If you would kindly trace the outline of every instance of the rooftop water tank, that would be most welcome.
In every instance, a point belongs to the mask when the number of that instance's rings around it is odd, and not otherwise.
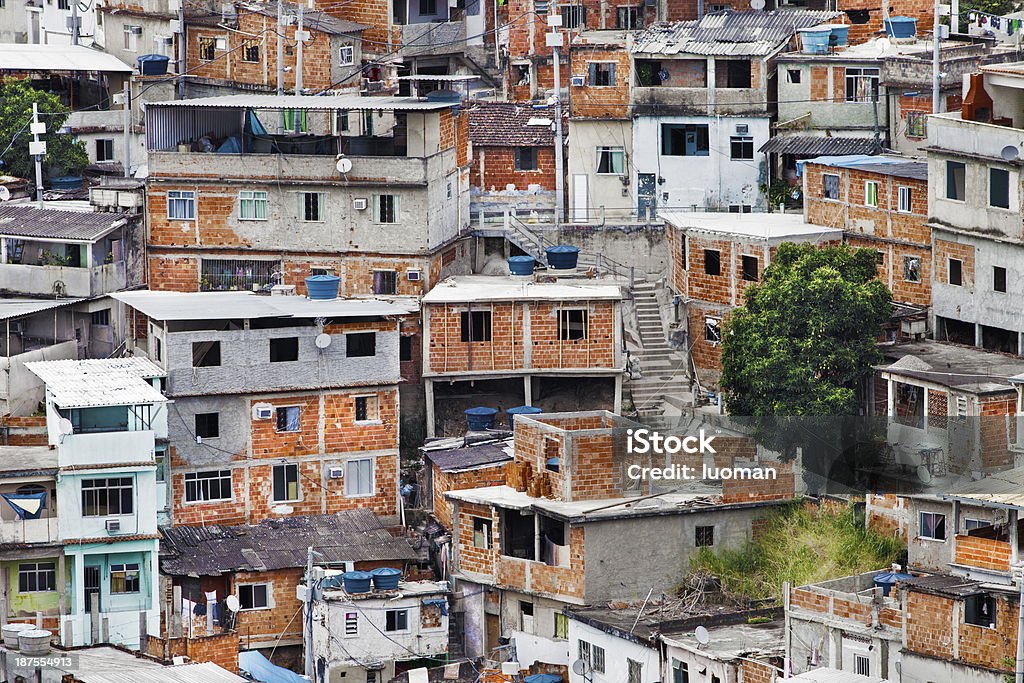
[[[50,631],[32,628],[28,630],[22,630],[19,634],[18,638],[20,651],[27,655],[44,655],[50,652],[52,635]]]
[[[168,70],[169,57],[158,54],[148,54],[137,57],[137,65],[141,75],[165,75]]]
[[[817,27],[801,29],[798,32],[800,36],[802,48],[802,52],[806,54],[827,54],[829,47],[829,37],[831,34],[831,30],[829,26],[819,26]]]
[[[330,300],[338,298],[340,283],[340,277],[333,275],[316,275],[305,278],[309,300]]]
[[[917,19],[912,17],[904,16],[893,16],[884,20],[885,30],[887,35],[893,38],[913,38],[916,34],[916,29]]]
[[[556,245],[546,249],[546,254],[549,268],[556,270],[568,270],[575,269],[577,266],[580,248],[568,245]]]
[[[829,24],[830,31],[830,35],[834,37],[834,41],[830,41],[835,47],[844,47],[848,45],[849,26],[844,24]]]
[[[362,571],[350,571],[344,573],[342,576],[343,585],[346,592],[351,593],[368,593],[371,589],[372,574]]]
[[[524,405],[507,409],[506,414],[508,417],[509,428],[514,430],[514,419],[515,415],[531,415],[543,413],[543,409],[532,406]]]
[[[485,407],[474,407],[464,411],[467,418],[468,428],[469,431],[482,431],[490,429],[493,427],[498,410],[493,408]]]
[[[0,631],[2,633],[4,645],[9,648],[15,649],[19,649],[19,642],[18,637],[21,632],[35,629],[34,624],[22,623],[9,623],[4,625]]]
[[[892,589],[897,582],[912,579],[912,575],[904,573],[888,571],[877,574],[873,576],[873,583],[876,588],[881,588],[884,596],[889,596]]]
[[[515,276],[528,276],[533,274],[535,266],[535,259],[530,256],[513,256],[508,258],[508,265],[511,274]]]
[[[84,180],[82,176],[59,176],[49,179],[49,186],[53,189],[59,189],[64,190],[77,189],[81,188]]]
[[[372,570],[370,573],[372,574],[374,587],[378,590],[397,590],[402,574],[401,570],[385,567]]]

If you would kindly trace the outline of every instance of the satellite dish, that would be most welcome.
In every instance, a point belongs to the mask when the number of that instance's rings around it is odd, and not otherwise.
[[[1002,159],[1009,161],[1013,161],[1017,159],[1019,155],[1019,151],[1017,147],[1013,145],[1008,145],[1003,147],[1000,153]],[[0,200],[4,199],[3,198],[2,192],[0,192]],[[0,188],[0,190],[7,189],[5,188]]]
[[[234,612],[238,612],[240,608],[240,604],[239,600],[237,596],[233,595],[228,595],[225,599],[225,605],[229,611]]]
[[[352,170],[353,166],[352,161],[346,157],[342,157],[337,160],[336,167],[339,173],[346,174]]]
[[[927,484],[932,481],[932,475],[928,467],[923,465],[917,467],[916,473],[921,482]]]
[[[759,11],[764,9],[766,5],[765,0],[750,0],[750,7],[754,10]]]
[[[11,195],[9,188],[5,186],[0,186],[0,202],[5,202],[10,200]]]
[[[695,638],[701,647],[707,646],[710,642],[710,635],[707,629],[703,626],[697,626],[694,633]]]
[[[321,333],[316,336],[314,341],[315,345],[318,349],[325,349],[329,347],[332,342],[332,336],[326,333]]]
[[[875,46],[878,54],[883,54],[889,50],[892,45],[891,41],[887,38],[880,38],[875,41]]]
[[[69,419],[65,418],[61,418],[58,422],[58,430],[61,435],[71,435],[73,432],[73,424]]]
[[[576,675],[580,676],[584,676],[588,675],[590,669],[589,665],[587,661],[583,659],[578,659],[573,662],[572,666],[572,670]]]

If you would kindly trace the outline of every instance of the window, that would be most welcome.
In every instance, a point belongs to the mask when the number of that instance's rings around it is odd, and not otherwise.
[[[624,172],[624,149],[621,147],[597,147],[597,174],[605,174],[622,175]]]
[[[379,420],[379,403],[377,395],[373,395],[359,396],[354,398],[355,414],[355,422],[366,422]]]
[[[662,138],[662,154],[668,156],[709,156],[709,137],[707,125],[687,124],[662,124],[661,128]]]
[[[902,186],[898,188],[898,200],[897,211],[903,213],[908,213],[912,212],[912,187]]]
[[[327,275],[334,275],[336,271],[331,267],[325,267],[311,266],[310,271],[310,276]]]
[[[138,48],[138,38],[142,31],[141,26],[129,25],[124,25],[123,30],[123,49],[126,51],[135,52]],[[201,55],[205,53],[202,52],[202,39],[200,39],[200,45]],[[210,59],[214,58],[211,55]]]
[[[567,615],[557,612],[554,615],[554,638],[560,640],[567,640],[568,636],[569,620]]]
[[[486,342],[491,341],[492,323],[490,311],[468,311],[461,313],[461,341],[466,342],[482,341]]]
[[[280,464],[274,466],[272,474],[273,484],[273,501],[278,502],[296,501],[299,500],[298,464]]]
[[[82,515],[88,517],[115,515],[127,515],[133,513],[133,481],[131,477],[87,479],[82,480]]]
[[[964,619],[965,623],[990,628],[994,628],[996,624],[996,603],[994,597],[987,595],[977,595],[966,597],[965,602]]]
[[[286,132],[293,133],[304,133],[308,130],[307,114],[306,110],[302,109],[282,109],[283,128]]]
[[[787,79],[789,83],[794,84],[801,84],[801,73],[802,73],[800,69],[787,69]]]
[[[697,526],[695,529],[695,547],[710,547],[714,546],[714,526]]]
[[[473,546],[482,549],[489,549],[491,546],[491,540],[492,536],[491,531],[491,520],[477,517],[473,517]]]
[[[617,29],[630,30],[638,29],[643,27],[643,21],[640,7],[618,7],[616,17],[616,25]]]
[[[195,423],[195,433],[196,437],[207,439],[219,437],[219,413],[214,412],[212,413],[196,413],[194,417]]]
[[[715,344],[719,343],[721,340],[721,318],[705,317],[705,326],[704,337],[705,341]]]
[[[419,0],[419,14],[422,16],[437,15],[437,4],[436,0]]]
[[[578,340],[587,338],[588,316],[588,311],[583,309],[571,309],[559,311],[559,322],[558,331],[560,340]]]
[[[946,198],[951,200],[960,201],[965,201],[965,182],[966,168],[964,163],[953,161],[946,161]]]
[[[527,633],[534,633],[534,606],[532,602],[523,601],[519,601],[520,615],[520,629]]]
[[[593,672],[601,674],[605,673],[605,650],[601,647],[579,639],[578,644],[578,658],[587,662],[590,666]]]
[[[704,270],[705,274],[713,276],[719,276],[721,273],[721,255],[719,250],[704,249]]]
[[[373,273],[373,293],[380,295],[396,295],[398,292],[398,276],[397,271],[391,270],[375,270]]]
[[[114,160],[113,143],[113,139],[96,139],[96,162],[102,162]]]
[[[944,541],[946,539],[945,520],[945,515],[940,513],[924,512],[919,512],[919,537],[927,539],[940,540]]]
[[[212,61],[216,59],[216,39],[211,37],[201,37],[198,39],[199,47],[199,57],[201,61]]]
[[[375,355],[376,337],[376,332],[364,332],[362,333],[350,333],[345,335],[346,345],[346,357],[371,357]]]
[[[227,291],[240,290],[251,291],[257,288],[269,290],[270,286],[276,283],[282,268],[281,261],[245,259],[211,259],[203,258],[201,264],[200,291]]]
[[[755,282],[759,280],[759,261],[757,257],[744,255],[742,258],[742,276],[744,281],[750,281]]]
[[[241,610],[250,610],[267,609],[270,607],[269,598],[270,593],[269,584],[248,584],[238,586],[238,597]]]
[[[400,337],[399,358],[401,362],[405,362],[412,361],[413,357],[412,350],[413,352],[413,337],[408,335],[404,335]]]
[[[874,181],[866,181],[865,183],[864,202],[865,206],[874,207],[878,207],[878,183]]]
[[[672,658],[672,672],[673,674],[672,683],[690,683],[688,664],[679,660]]]
[[[244,41],[242,51],[242,62],[258,63],[260,60],[260,39],[250,39]]]
[[[158,361],[162,361],[162,340],[158,337],[154,337],[154,360]]]
[[[140,592],[140,563],[125,563],[123,564],[110,564],[110,592],[113,594],[136,593]]]
[[[354,45],[342,45],[339,49],[339,66],[351,66],[355,64],[354,55]],[[346,123],[347,121],[347,115],[346,117]]]
[[[244,190],[239,192],[239,219],[244,220],[267,220],[267,191],[250,191]]]
[[[219,341],[201,341],[192,343],[192,367],[215,367],[221,365],[221,347]]]
[[[298,432],[300,428],[300,406],[284,406],[276,408],[275,414],[276,418],[276,432]]]
[[[347,496],[367,496],[373,494],[373,463],[372,459],[367,458],[365,459],[349,460],[346,464],[346,479],[345,484]]]
[[[516,147],[514,150],[514,171],[534,171],[538,170],[538,155],[536,147]]]
[[[400,198],[396,195],[387,195],[384,194],[376,196],[376,200],[374,204],[375,216],[376,222],[384,224],[394,224],[399,222],[400,210]]]
[[[615,64],[608,62],[591,62],[588,66],[588,86],[609,87],[615,85]]]
[[[715,64],[716,74],[716,83],[718,87],[731,88],[751,88],[751,65],[750,60],[731,59],[733,60],[716,60]]]
[[[840,175],[832,174],[823,174],[823,197],[826,199],[837,200],[840,198],[839,185]]]
[[[948,258],[948,284],[956,286],[962,286],[963,282],[962,271],[962,262],[960,259]]]
[[[996,168],[989,168],[989,206],[996,208],[1009,209],[1009,197],[1010,179],[1008,170]]]
[[[969,532],[976,529],[992,526],[992,523],[986,520],[974,519],[969,518],[965,518],[965,530]]]
[[[879,81],[879,68],[855,68],[847,67],[845,78],[845,101],[861,103],[870,102],[878,101]]]
[[[358,636],[359,630],[358,612],[346,612],[344,616],[344,633],[345,637],[351,637]]]
[[[41,592],[51,592],[56,590],[56,568],[54,562],[40,562],[36,563],[22,563],[18,565],[18,593]]]
[[[192,472],[184,474],[185,492],[185,502],[198,502],[228,500],[232,499],[232,477],[230,469]]]
[[[100,326],[110,326],[110,309],[106,308],[91,312],[90,317],[90,324]]]
[[[627,658],[627,683],[641,683],[642,665],[640,662]]]
[[[58,10],[70,10],[70,0],[58,0]]]
[[[298,337],[286,337],[282,338],[269,339],[269,358],[270,362],[290,362],[298,360]]]
[[[914,256],[904,256],[904,272],[903,276],[905,281],[913,283],[921,283],[921,258]]]
[[[856,674],[864,676],[870,676],[870,660],[866,655],[855,654],[854,659],[855,665],[854,669]]]
[[[993,289],[995,292],[1006,293],[1007,289],[1007,272],[1005,267],[995,266],[993,268]]]
[[[754,157],[754,147],[753,138],[748,136],[731,136],[730,141],[731,159],[738,160],[752,160]]]
[[[156,474],[156,480],[158,483],[162,483],[166,482],[166,449],[162,450],[157,450],[155,454]]]
[[[408,630],[408,610],[402,609],[398,610],[386,610],[385,615],[385,632],[396,632]]]
[[[907,128],[906,133],[907,137],[918,138],[927,138],[927,120],[928,112],[916,111],[910,111],[907,115]]]
[[[319,192],[300,192],[298,195],[298,213],[301,220],[309,222],[320,222],[325,219],[324,204],[324,194]]]
[[[559,9],[562,19],[562,28],[569,29],[581,28],[585,23],[586,8],[581,5],[562,5]]]
[[[185,220],[191,220],[195,218],[195,191],[168,191],[167,196],[168,219]]]

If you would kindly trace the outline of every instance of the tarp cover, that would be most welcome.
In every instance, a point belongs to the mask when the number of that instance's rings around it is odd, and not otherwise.
[[[309,683],[305,677],[272,663],[258,651],[239,652],[239,669],[248,674],[256,681],[263,683]]]
[[[20,494],[2,494],[2,496],[15,512],[20,519],[39,519],[42,512],[46,505],[47,492],[38,492],[40,493]]]

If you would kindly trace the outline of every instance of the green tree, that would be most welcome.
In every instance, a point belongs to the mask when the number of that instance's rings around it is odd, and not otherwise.
[[[746,289],[744,305],[733,312],[723,334],[721,384],[730,414],[757,417],[786,416],[832,416],[856,414],[856,385],[871,374],[873,365],[882,360],[876,342],[881,325],[892,312],[891,293],[876,276],[876,252],[865,249],[854,250],[844,246],[823,248],[787,243],[780,245],[771,266],[766,269],[762,282]]]
[[[47,153],[43,161],[45,171],[60,174],[80,172],[88,163],[88,156],[84,145],[68,134],[59,132],[67,120],[70,110],[62,104],[56,95],[32,88],[29,80],[5,82],[0,88],[0,144],[11,146],[3,153],[0,173],[26,178],[34,178],[34,158],[29,155],[28,143],[32,140],[28,127],[32,117],[32,104],[37,102],[41,121],[46,122],[47,132],[40,139],[47,141]]]

